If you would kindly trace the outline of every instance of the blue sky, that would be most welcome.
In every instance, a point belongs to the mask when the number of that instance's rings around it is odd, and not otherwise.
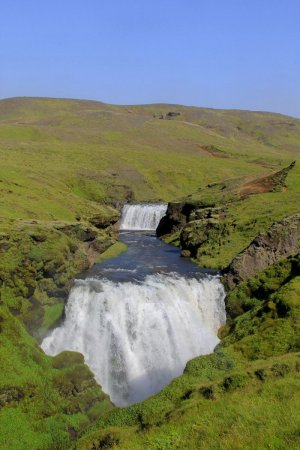
[[[274,111],[300,117],[300,0],[292,0],[79,0],[0,0],[0,98],[19,96],[36,96],[86,98],[119,104],[154,103],[161,102],[221,108],[232,108]]]

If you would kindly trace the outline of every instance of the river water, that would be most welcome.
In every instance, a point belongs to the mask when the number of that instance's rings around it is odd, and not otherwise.
[[[42,347],[47,354],[54,355],[64,350],[72,350],[81,352],[104,391],[109,394],[112,402],[119,406],[124,406],[140,401],[157,392],[174,378],[182,373],[187,361],[197,356],[211,353],[218,342],[217,332],[220,326],[225,323],[224,290],[218,276],[212,272],[201,270],[189,260],[180,257],[179,250],[158,240],[152,230],[146,232],[128,230],[120,232],[120,240],[127,244],[129,250],[115,258],[96,265],[76,278],[66,306],[66,317],[64,323],[43,340]],[[151,205],[148,210],[150,218],[145,213],[140,225],[141,216],[135,211],[126,211],[122,218],[121,228],[125,228],[124,223],[134,228],[156,227],[165,210],[161,208],[160,213]],[[153,220],[153,210],[157,212]],[[125,216],[130,213],[130,220]],[[136,214],[136,220],[131,219]]]

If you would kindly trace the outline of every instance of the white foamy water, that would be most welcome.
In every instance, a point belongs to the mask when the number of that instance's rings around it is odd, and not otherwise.
[[[105,392],[109,394],[112,402],[120,407],[140,401],[157,392],[174,378],[182,373],[187,361],[199,355],[211,353],[218,342],[217,331],[225,321],[224,288],[217,277],[209,276],[201,279],[187,278],[172,273],[148,275],[143,281],[119,283],[104,279],[100,280],[95,279],[77,280],[70,294],[66,309],[66,318],[64,324],[54,330],[42,343],[42,347],[49,355],[55,355],[64,350],[80,351]]]
[[[123,230],[156,230],[157,227],[161,219],[166,213],[167,208],[167,204],[135,204],[133,205],[124,205],[122,213],[120,229]]]

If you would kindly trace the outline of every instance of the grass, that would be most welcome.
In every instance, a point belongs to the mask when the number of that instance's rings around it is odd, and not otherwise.
[[[101,254],[98,259],[97,262],[98,263],[105,261],[105,260],[117,257],[118,255],[126,251],[127,249],[127,245],[119,241],[116,242],[104,252],[102,253]]]
[[[296,163],[294,167],[289,173],[286,180],[286,186],[283,190],[279,189],[273,192],[253,195],[241,199],[238,193],[243,178],[224,181],[215,185],[205,187],[188,197],[188,202],[199,203],[206,203],[218,207],[225,208],[225,217],[217,220],[215,227],[208,228],[206,221],[192,220],[185,228],[185,245],[189,245],[198,251],[193,253],[194,261],[202,267],[217,269],[223,269],[228,266],[234,257],[248,246],[259,233],[264,232],[276,221],[286,217],[300,212],[300,165]],[[180,243],[177,230],[176,234],[167,237],[168,242]]]
[[[0,392],[0,448],[18,450],[21,442],[24,449],[41,448],[69,448],[71,434],[81,431],[90,421],[92,410],[98,403],[102,405],[102,413],[111,408],[110,402],[97,385],[92,374],[83,363],[83,356],[73,353],[71,358],[67,353],[62,355],[60,364],[54,359],[46,356],[38,346],[35,340],[30,336],[17,318],[13,317],[3,304],[0,308],[0,317],[1,331],[0,335],[1,355]]]
[[[16,98],[0,101],[0,353],[2,370],[0,374],[0,447],[8,450],[25,449],[107,448],[138,449],[214,449],[299,448],[299,274],[291,273],[291,261],[286,260],[231,292],[228,298],[229,322],[220,332],[223,341],[213,354],[190,361],[183,374],[158,394],[140,404],[122,409],[114,408],[96,384],[81,355],[67,351],[54,358],[46,357],[28,331],[39,339],[60,319],[71,278],[87,265],[87,244],[94,238],[94,253],[102,252],[101,260],[113,257],[126,249],[119,241],[103,253],[107,246],[114,243],[114,236],[109,224],[117,220],[119,207],[126,201],[187,201],[227,205],[226,216],[220,227],[213,230],[195,257],[200,266],[223,268],[260,232],[266,230],[273,221],[300,211],[300,120],[276,114],[185,107],[178,105],[113,106],[97,102],[60,99]],[[244,182],[277,171],[294,161],[298,161],[286,179],[286,189],[239,199],[239,188]],[[169,120],[165,117],[170,110],[181,114]],[[178,233],[168,239],[179,244]]]
[[[1,219],[36,218],[43,220],[75,220],[76,216],[86,217],[90,214],[105,209],[106,204],[124,200],[130,195],[137,201],[175,200],[197,191],[208,183],[238,176],[258,175],[280,167],[299,156],[300,120],[277,115],[178,107],[182,115],[172,120],[161,120],[153,118],[153,114],[170,110],[172,106],[117,107],[95,102],[27,98],[0,100],[0,161]],[[212,145],[229,158],[215,157],[202,147]],[[262,131],[265,135],[264,143],[260,138]]]
[[[130,450],[146,448],[153,449],[204,449],[208,448],[241,449],[265,449],[296,448],[299,443],[298,433],[300,420],[297,404],[299,400],[299,373],[296,368],[299,363],[299,354],[291,354],[287,356],[253,363],[239,372],[228,369],[218,370],[213,380],[207,380],[205,384],[187,371],[180,379],[175,380],[160,394],[143,403],[122,411],[112,412],[79,441],[77,449],[85,450],[97,445],[108,436],[115,444],[115,448]],[[264,380],[260,379],[261,374],[264,374]]]
[[[83,450],[99,446],[109,441],[114,448],[133,450],[145,448],[154,449],[205,449],[209,448],[236,449],[264,449],[299,448],[300,440],[299,432],[300,420],[298,404],[300,397],[300,277],[294,274],[295,265],[299,259],[299,254],[297,259],[290,258],[281,261],[229,293],[228,308],[232,315],[222,333],[222,341],[212,355],[196,358],[188,363],[183,375],[174,380],[158,394],[141,403],[127,408],[114,410],[101,418],[93,428],[80,439],[77,448]]]
[[[45,306],[43,322],[41,326],[41,333],[44,334],[44,332],[49,330],[50,329],[54,328],[54,327],[62,317],[64,310],[64,302],[60,303],[59,303],[51,305],[47,305]]]
[[[1,275],[0,292],[2,301],[22,322],[33,335],[40,340],[62,317],[64,310],[64,306],[72,280],[77,273],[90,266],[89,253],[91,249],[94,258],[115,242],[114,232],[99,230],[89,223],[78,222],[74,223],[67,222],[29,221],[18,220],[9,227],[7,225],[0,238],[0,271]],[[122,244],[116,244],[120,252],[123,248]],[[105,223],[105,216],[101,216]]]

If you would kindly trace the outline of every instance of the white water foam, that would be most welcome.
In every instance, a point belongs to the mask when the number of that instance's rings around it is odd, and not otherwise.
[[[143,282],[135,282],[115,283],[111,281],[91,279],[77,280],[70,294],[66,309],[66,318],[64,324],[54,330],[41,344],[47,354],[55,355],[65,350],[80,351],[105,392],[109,394],[112,402],[119,406],[124,406],[140,401],[157,392],[173,378],[182,374],[187,361],[199,355],[211,353],[219,341],[216,330],[225,322],[224,289],[218,278],[210,276],[199,280],[195,278],[184,278],[174,273],[149,275]]]
[[[120,229],[123,230],[150,230],[155,231],[161,219],[165,215],[167,208],[167,204],[135,204],[131,205],[127,204],[129,205],[124,205],[122,213]]]

